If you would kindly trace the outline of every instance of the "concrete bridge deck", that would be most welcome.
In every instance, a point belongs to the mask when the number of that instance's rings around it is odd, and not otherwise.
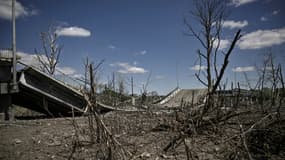
[[[0,91],[0,112],[7,114],[9,107],[13,104],[33,110],[53,117],[68,116],[72,115],[72,110],[76,114],[82,114],[86,112],[87,107],[87,103],[82,93],[78,90],[63,82],[58,80],[51,76],[42,72],[37,69],[30,66],[26,65],[26,67],[18,71],[17,72],[17,84],[18,88],[17,92],[11,92],[10,89],[11,79],[10,81],[11,73],[4,70],[11,70],[7,66],[5,61],[5,67],[0,65],[0,74],[5,72],[6,75],[1,75],[0,83],[2,87]],[[97,105],[99,112],[105,112],[113,110],[117,110],[113,107],[98,103]]]
[[[54,116],[66,116],[71,114],[73,109],[75,113],[83,113],[85,110],[87,104],[83,96],[80,92],[76,90],[48,75],[33,68],[29,67],[18,72],[18,82],[19,92],[12,95],[12,103],[27,108],[49,115]]]

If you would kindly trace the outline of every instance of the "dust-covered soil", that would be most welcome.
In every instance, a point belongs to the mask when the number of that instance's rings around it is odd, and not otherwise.
[[[23,160],[42,159],[97,159],[98,150],[98,146],[94,145],[82,145],[77,148],[75,154],[73,152],[75,133],[74,123],[72,118],[54,118],[52,119],[20,120],[18,120],[11,122],[0,122],[0,159],[6,160],[19,159]],[[167,116],[160,114],[162,113],[153,114],[145,112],[112,112],[102,116],[102,118],[113,135],[122,145],[127,150],[133,155],[133,159],[172,159],[176,158],[181,159],[185,158],[183,154],[175,153],[175,155],[171,153],[163,153],[161,148],[169,142],[173,135],[168,131],[164,129],[154,129],[157,125],[167,119]],[[81,131],[80,142],[89,141],[89,137],[84,135],[85,130],[88,135],[88,117],[76,117],[75,120]]]
[[[169,143],[179,135],[179,124],[177,124],[177,114],[171,114],[164,112],[145,112],[111,112],[101,116],[108,129],[112,133],[112,137],[116,139],[120,145],[107,143],[110,145],[117,145],[115,151],[122,151],[122,147],[126,151],[132,155],[127,159],[149,159],[153,160],[166,159],[187,159],[187,155],[185,151],[188,149],[188,159],[236,159],[231,155],[238,155],[240,151],[239,147],[244,148],[238,144],[238,134],[232,134],[228,127],[222,131],[211,131],[204,130],[202,134],[195,134],[179,142],[165,152],[164,150]],[[6,160],[19,159],[23,160],[44,159],[103,159],[110,156],[105,154],[116,154],[109,151],[97,143],[90,143],[90,130],[88,121],[88,117],[77,117],[75,118],[56,118],[28,120],[18,120],[10,122],[0,122],[0,159]],[[281,129],[282,133],[273,133],[269,132],[264,135],[257,135],[261,132],[252,132],[254,135],[248,141],[255,145],[270,145],[265,147],[272,147],[272,143],[280,143],[278,152],[269,156],[257,157],[250,155],[255,159],[281,159],[285,157],[285,138],[284,133],[285,128],[284,121],[282,121]],[[260,136],[264,142],[273,137],[278,137],[274,140],[267,143],[260,143]],[[112,159],[120,159],[114,155]],[[219,134],[212,134],[215,132],[219,132]],[[185,148],[186,144],[190,148]],[[231,124],[222,124],[224,126]],[[259,153],[258,150],[253,153]],[[230,150],[231,152],[225,153]]]

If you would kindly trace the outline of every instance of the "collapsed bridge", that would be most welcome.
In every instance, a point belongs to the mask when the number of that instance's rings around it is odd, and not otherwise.
[[[17,83],[15,84],[12,83],[12,75],[11,71],[12,65],[12,59],[7,55],[0,54],[0,113],[5,114],[5,119],[9,118],[8,112],[9,108],[12,104],[27,108],[53,117],[66,116],[71,116],[73,111],[76,114],[81,114],[86,112],[87,108],[87,103],[82,93],[78,90],[63,82],[58,80],[50,75],[46,74],[31,66],[26,65],[23,69],[18,70],[16,74],[17,76]],[[100,103],[98,103],[99,111],[104,112],[114,110],[114,108]],[[16,85],[16,89],[13,89],[13,85]]]
[[[58,80],[33,68],[27,67],[18,73],[19,77],[18,84],[19,92],[12,95],[12,102],[17,105],[49,115],[56,116],[66,116],[70,115],[73,109],[75,113],[81,113],[85,111],[86,107],[86,102],[83,96],[80,92]]]

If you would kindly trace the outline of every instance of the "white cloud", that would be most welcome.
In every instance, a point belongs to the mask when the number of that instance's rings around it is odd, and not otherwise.
[[[232,29],[237,28],[242,28],[248,25],[248,21],[244,20],[245,21],[240,21],[226,20],[228,21],[224,21],[222,24],[223,27]]]
[[[91,33],[89,30],[79,27],[74,26],[72,27],[59,28],[55,31],[58,36],[65,36],[80,37],[88,37],[92,34]]]
[[[7,20],[11,20],[12,18],[12,0],[0,0],[0,18],[6,19]],[[37,14],[37,11],[33,10],[30,10],[25,7],[19,2],[16,1],[15,4],[15,17],[17,18],[26,16],[33,15]]]
[[[20,58],[19,62],[20,61],[24,63],[24,64],[38,68],[39,68],[40,64],[41,65],[36,54],[30,54],[22,52],[17,52],[17,54]],[[43,55],[39,55],[46,63],[47,61],[47,57]]]
[[[84,77],[82,74],[78,73],[77,72],[74,68],[65,66],[57,66],[55,72],[55,78],[57,78],[57,79],[68,83],[71,85],[76,85],[78,84],[74,83],[75,81],[68,81],[71,79],[67,79],[66,76],[61,77],[63,76],[61,75],[66,75],[71,78],[79,79],[83,79]],[[17,52],[17,57],[21,59],[17,60],[25,64],[26,65],[31,66],[40,70],[41,70],[41,67],[39,66],[43,65],[39,62],[36,54],[30,54],[22,52]],[[8,57],[10,57],[12,56],[12,52],[9,50],[0,50],[0,54],[1,56],[4,55]],[[47,62],[47,57],[44,55],[39,55],[43,60],[43,61]]]
[[[267,30],[259,30],[246,34],[243,36],[241,38],[238,43],[239,48],[242,49],[258,49],[268,47],[270,47],[274,45],[278,45],[284,43],[285,41],[285,27],[283,27],[283,28]]]
[[[113,45],[109,45],[108,48],[112,49],[116,49],[117,48]]]
[[[253,66],[248,66],[244,67],[237,67],[232,69],[233,72],[247,72],[254,71],[257,69]]]
[[[157,75],[154,77],[156,80],[160,80],[165,79],[165,76],[161,75]]]
[[[112,64],[109,65],[113,67],[117,66],[121,68],[117,71],[120,73],[125,74],[142,74],[147,72],[148,71],[143,68],[134,66],[133,66],[128,63],[124,63],[119,62]]]
[[[57,69],[55,73],[55,75],[61,75],[62,73],[66,75],[74,75],[76,72],[76,70],[70,67],[57,67]]]
[[[39,64],[37,58],[37,56],[33,54],[24,53],[24,52],[17,51],[16,54],[17,59],[25,64],[33,66],[37,66]],[[0,55],[4,57],[11,58],[12,58],[12,51],[10,50],[0,50]]]
[[[203,65],[202,66],[198,65],[196,65],[189,68],[192,70],[197,71],[202,70],[206,70],[207,68],[207,66]]]
[[[84,79],[84,76],[81,74],[73,74],[72,76],[73,78]]]
[[[267,18],[263,16],[259,19],[262,21],[267,21]]]
[[[147,52],[148,51],[144,50],[140,52],[141,55],[145,55]]]
[[[230,41],[225,39],[226,40],[220,40],[219,50],[221,50],[225,49],[230,45]],[[216,47],[217,47],[218,43],[218,40],[215,40],[213,46]]]
[[[277,10],[274,10],[272,13],[272,15],[276,15],[281,11]]]
[[[17,54],[18,57],[20,58],[19,61],[29,66],[31,66],[40,69],[40,67],[42,64],[40,63],[36,54],[30,54],[18,51]],[[61,75],[62,73],[66,75],[69,75],[73,77],[79,76],[80,75],[76,73],[76,70],[70,67],[61,67],[57,66],[56,69],[55,75]],[[48,61],[46,56],[44,55],[38,55],[41,56],[42,60],[47,63]],[[9,51],[4,51],[5,52],[9,54],[12,54],[12,52],[8,50]],[[4,53],[3,52],[3,50],[0,50],[0,53]]]
[[[144,55],[148,52],[145,50],[141,50],[143,51],[137,52],[136,51],[135,55]]]
[[[255,1],[257,0],[231,0],[230,4],[236,6],[234,7],[238,7],[245,4],[254,2]]]

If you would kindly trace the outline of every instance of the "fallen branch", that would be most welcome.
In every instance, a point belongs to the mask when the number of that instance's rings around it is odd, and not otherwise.
[[[232,139],[240,136],[244,136],[249,133],[258,125],[271,116],[279,114],[276,112],[272,112],[274,113],[271,113],[262,118],[251,126],[250,128],[240,134],[237,134],[225,140],[224,142],[226,142]]]
[[[95,111],[92,112],[97,122],[99,122],[98,126],[97,127],[101,126],[103,130],[106,134],[109,139],[111,139],[111,143],[118,146],[121,150],[123,154],[124,153],[131,157],[132,155],[131,153],[124,148],[121,144],[113,135],[109,130],[103,121],[100,117],[100,115]],[[85,94],[84,96],[87,101],[88,106],[94,106],[90,101],[87,95]],[[124,155],[124,159],[128,159],[125,157]],[[108,139],[106,140],[108,141]],[[108,143],[110,142],[106,142]]]

